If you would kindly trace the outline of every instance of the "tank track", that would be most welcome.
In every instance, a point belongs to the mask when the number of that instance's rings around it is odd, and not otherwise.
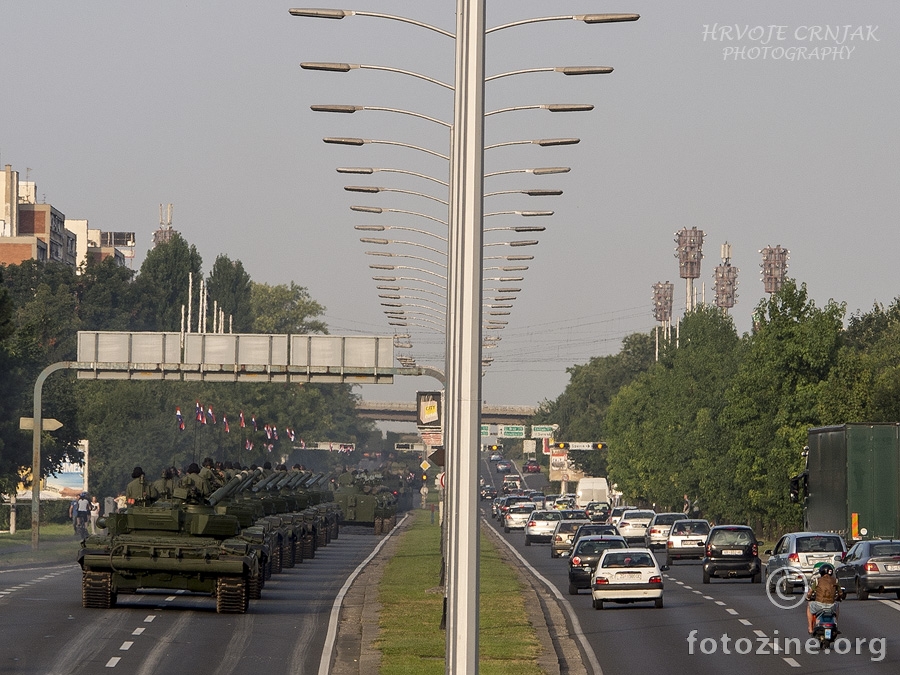
[[[242,577],[221,577],[217,579],[216,594],[216,609],[217,613],[246,613],[249,604],[248,581]]]
[[[295,565],[295,560],[294,547],[290,539],[286,539],[282,544],[281,552],[282,566],[284,568],[293,568]]]
[[[314,534],[310,533],[303,536],[303,559],[314,559],[316,547]]]
[[[250,578],[248,582],[248,595],[249,599],[255,599],[253,600],[261,599],[261,592],[264,581],[262,577],[262,573],[261,573]]]
[[[89,608],[108,609],[116,604],[117,595],[112,590],[112,575],[108,572],[100,572],[87,570],[83,572],[82,597],[82,604],[84,608]]]
[[[294,543],[294,559],[296,564],[302,563],[304,559],[304,535],[296,539]]]

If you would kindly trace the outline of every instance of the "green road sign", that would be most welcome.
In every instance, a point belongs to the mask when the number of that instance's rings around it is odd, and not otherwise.
[[[485,437],[490,435],[490,428],[489,430],[490,425],[486,424],[481,424],[480,427],[481,427],[481,431],[480,433],[481,437]]]
[[[503,438],[525,438],[525,425],[498,425],[498,432],[497,436]]]

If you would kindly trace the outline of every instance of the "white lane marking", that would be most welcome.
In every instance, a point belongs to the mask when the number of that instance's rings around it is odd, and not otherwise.
[[[119,651],[128,651],[134,643],[133,641],[127,641],[123,642],[119,649],[121,650]]]
[[[149,623],[150,623],[155,619],[155,615],[148,615],[144,620],[144,622]]]
[[[800,663],[795,660],[795,659],[787,657],[783,657],[783,659],[786,663],[792,667],[800,667]]]
[[[684,582],[679,580],[676,580],[676,582],[679,586],[680,585],[684,586]],[[666,576],[667,578],[671,578],[667,575]]]
[[[751,626],[753,625],[752,622],[746,619],[740,619],[739,622],[746,626]]]
[[[690,586],[686,584],[685,583],[684,588],[688,590],[692,590],[694,589]]]
[[[715,601],[715,605],[716,604],[720,606],[725,606],[726,604],[725,602],[721,601]]]
[[[165,602],[171,602],[175,600],[176,598],[177,597],[173,595],[165,598]]]
[[[702,595],[703,599],[709,600],[713,600],[713,598],[712,597],[707,595]]]
[[[10,591],[0,591],[0,595],[6,595],[10,594]]]
[[[578,640],[593,670],[596,675],[603,675],[603,670],[590,644],[587,640],[571,605],[561,593],[556,586],[543,576],[503,537],[497,537],[519,561],[538,579],[546,586],[566,611],[573,626],[574,637]],[[485,520],[485,524],[489,525]]]
[[[766,633],[761,630],[757,630],[759,629],[753,631],[757,637],[765,638],[767,637]]]
[[[410,515],[406,514],[388,534],[359,565],[350,575],[338,593],[332,606],[324,645],[318,671],[319,675],[329,675],[331,662],[335,645],[339,615],[343,599],[349,588],[364,568],[378,553],[398,528]]]
[[[135,629],[132,633],[132,635],[137,636],[141,635],[145,630],[145,628],[141,627]]]
[[[694,590],[693,593],[696,594],[702,595],[702,592],[697,590]]]
[[[726,608],[726,612],[727,612],[732,615],[737,615],[738,613],[738,611],[731,608]]]
[[[900,604],[899,604],[892,600],[879,600],[879,603],[880,602],[887,605],[896,610],[900,611]]]
[[[109,668],[113,668],[118,664],[121,659],[121,657],[113,657],[109,659],[110,660],[106,663],[105,667]]]

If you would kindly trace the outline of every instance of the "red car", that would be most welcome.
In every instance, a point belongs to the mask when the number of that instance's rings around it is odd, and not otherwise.
[[[541,471],[540,465],[534,460],[528,460],[523,466],[523,471],[526,473],[540,473]]]

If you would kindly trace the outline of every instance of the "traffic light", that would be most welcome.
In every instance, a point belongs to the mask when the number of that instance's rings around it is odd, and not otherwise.
[[[504,447],[502,444],[494,444],[486,446],[488,451],[493,452],[502,452]]]
[[[568,449],[569,447],[569,443],[567,442],[558,442],[554,444],[554,448],[555,447],[559,449]]]
[[[422,480],[423,482],[427,482],[428,477],[427,474],[423,474],[422,476]]]
[[[560,449],[585,450],[604,450],[608,448],[607,444],[602,442],[590,443],[582,443],[558,442],[553,444],[553,447]]]

